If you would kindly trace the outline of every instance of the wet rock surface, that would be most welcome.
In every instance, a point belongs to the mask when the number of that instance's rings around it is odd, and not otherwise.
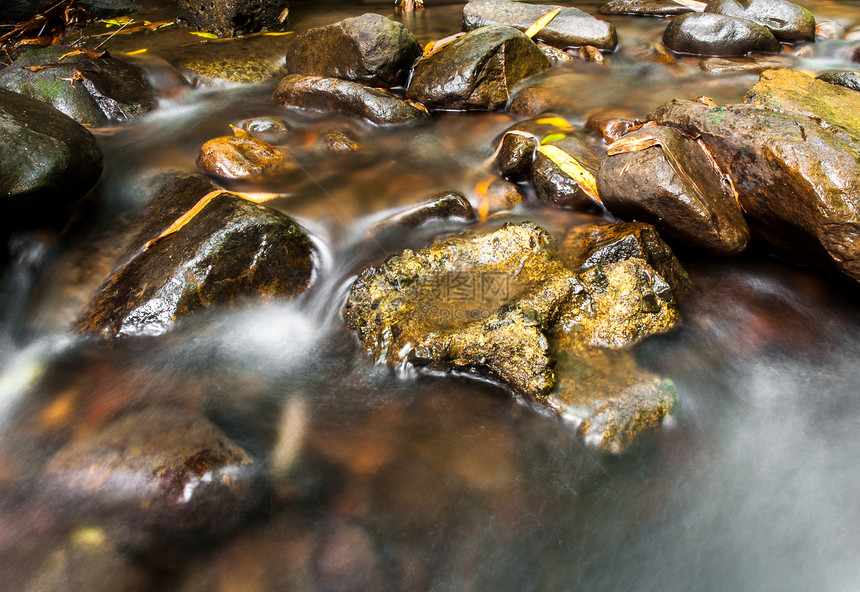
[[[583,210],[599,209],[599,199],[595,179],[601,160],[601,148],[584,138],[571,134],[558,139],[543,143],[537,149],[533,165],[532,178],[536,194],[540,200],[560,206]]]
[[[779,41],[791,44],[815,40],[815,18],[809,10],[797,4],[784,0],[749,0],[745,2],[737,0],[711,0],[705,9],[706,12],[720,14],[749,20],[755,22],[771,31]]]
[[[553,389],[564,379],[556,377],[554,360],[561,356],[576,356],[592,348],[626,349],[649,335],[670,330],[679,321],[671,285],[642,259],[633,256],[609,263],[598,263],[576,274],[551,255],[549,234],[532,223],[522,223],[473,237],[457,237],[418,251],[403,251],[378,268],[368,268],[357,278],[344,309],[344,319],[379,361],[395,367],[404,364],[485,374],[510,387],[515,393],[564,415],[565,405]],[[639,409],[658,425],[671,405],[664,405],[655,417],[647,405]],[[609,436],[598,445],[605,449],[626,446],[626,440]],[[553,341],[567,344],[554,351],[550,345]]]
[[[535,37],[550,45],[563,48],[570,46],[579,47],[588,45],[611,51],[615,49],[617,42],[617,33],[612,25],[576,8],[515,2],[513,3],[501,0],[470,0],[463,9],[465,30],[470,31],[488,25],[504,25],[525,31],[536,21],[548,13],[558,9],[562,9]]]
[[[765,53],[778,53],[781,48],[779,42],[768,29],[749,20],[711,13],[691,13],[674,18],[667,27],[663,36],[663,43],[665,47],[677,53],[710,56],[742,56],[752,52]]]
[[[374,86],[390,87],[405,85],[413,63],[421,55],[422,49],[413,35],[403,24],[375,14],[368,13],[358,17],[349,18],[330,25],[299,34],[289,47],[285,60],[287,73],[341,78]]]
[[[238,128],[234,128],[234,135],[212,139],[206,142],[201,148],[197,158],[197,165],[200,170],[211,175],[228,179],[252,179],[267,175],[274,175],[287,173],[299,167],[285,149],[254,138],[250,133]]]
[[[860,91],[860,73],[853,71],[835,71],[821,74],[816,77],[818,79],[833,84],[845,87],[856,91]]]
[[[342,79],[294,74],[284,78],[279,84],[273,95],[273,101],[277,104],[287,107],[330,113],[341,113],[359,116],[379,125],[400,124],[419,120],[427,116],[427,112],[418,106],[404,100],[385,90],[374,88]]]
[[[121,258],[119,267],[108,279],[76,326],[80,333],[107,337],[160,334],[172,329],[179,318],[194,311],[251,297],[286,298],[297,296],[310,285],[313,272],[313,248],[306,234],[292,219],[274,210],[228,193],[221,192],[204,181],[192,177],[175,179],[153,201],[139,224],[141,230]],[[171,234],[157,238],[182,216],[193,210],[204,196],[212,199],[181,227]]]
[[[71,46],[51,46],[26,51],[6,69],[0,71],[0,87],[26,95],[50,105],[82,124],[100,125],[110,121],[123,121],[150,110],[155,106],[154,95],[141,69],[112,57],[108,53],[92,52],[92,57]]]
[[[285,3],[279,0],[234,0],[214,3],[203,0],[176,0],[180,19],[189,26],[221,35],[234,36],[268,30],[276,31],[286,29],[288,23]]]
[[[738,194],[738,199],[755,234],[773,248],[806,262],[835,267],[855,279],[860,278],[857,249],[858,241],[857,195],[860,182],[857,171],[859,127],[853,114],[859,112],[853,105],[860,102],[855,91],[819,81],[794,70],[766,71],[741,104],[718,107],[697,102],[675,101],[660,108],[652,115],[661,124],[679,128],[687,133],[698,134],[722,170],[730,175]]]
[[[500,25],[490,25],[474,30],[419,61],[415,66],[406,95],[409,99],[419,102],[429,109],[496,110],[505,107],[511,98],[514,86],[522,80],[549,68],[550,63],[533,41],[514,28]]]
[[[711,157],[696,141],[671,128],[652,126],[629,133],[608,147],[609,157],[602,161],[597,176],[597,187],[604,205],[616,216],[622,219],[633,219],[652,223],[664,237],[716,254],[733,255],[743,252],[749,240],[749,231],[731,184],[727,182]]]
[[[94,516],[124,545],[140,552],[152,547],[168,545],[204,533],[213,536],[230,531],[259,497],[259,467],[250,456],[205,419],[185,416],[175,409],[152,408],[121,417],[102,428],[72,441],[49,459],[44,468],[45,489],[60,507],[71,506]]]
[[[622,15],[661,16],[675,16],[695,11],[694,9],[678,3],[673,0],[612,0],[599,8],[599,13],[611,15],[617,14]]]
[[[0,151],[0,210],[3,214],[5,226],[25,226],[35,221],[38,217],[60,209],[80,198],[96,184],[102,172],[102,153],[91,133],[64,114],[41,102],[13,92],[0,90],[0,140],[6,148]]]

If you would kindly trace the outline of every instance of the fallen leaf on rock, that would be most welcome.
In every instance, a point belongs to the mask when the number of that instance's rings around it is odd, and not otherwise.
[[[544,15],[530,26],[524,33],[527,37],[532,38],[550,23],[562,9],[558,8]]]
[[[577,183],[587,195],[602,205],[602,203],[597,190],[596,181],[592,173],[587,170],[573,157],[563,150],[553,145],[542,145],[537,148],[537,151],[544,155],[559,167]]]

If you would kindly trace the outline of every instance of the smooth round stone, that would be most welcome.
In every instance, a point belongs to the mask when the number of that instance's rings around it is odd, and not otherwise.
[[[663,44],[669,49],[677,53],[696,55],[731,57],[745,55],[751,52],[776,53],[781,50],[780,44],[770,31],[764,27],[748,20],[710,13],[691,13],[677,17],[670,22],[663,35]]]

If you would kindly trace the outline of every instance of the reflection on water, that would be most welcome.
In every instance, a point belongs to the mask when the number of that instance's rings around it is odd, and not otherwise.
[[[679,252],[699,287],[679,332],[647,341],[638,353],[641,364],[678,384],[680,404],[673,423],[620,458],[586,450],[567,426],[515,401],[504,389],[463,376],[403,373],[375,367],[343,325],[338,311],[356,273],[402,249],[419,247],[464,225],[460,222],[381,236],[368,232],[380,219],[443,190],[460,191],[478,207],[494,138],[516,120],[505,114],[447,114],[408,130],[384,130],[342,120],[366,146],[360,156],[318,158],[306,150],[324,124],[270,105],[271,85],[190,92],[163,100],[159,110],[126,126],[98,131],[107,166],[96,199],[68,234],[19,235],[3,284],[0,384],[0,579],[4,589],[205,590],[851,590],[860,580],[858,426],[860,422],[860,310],[855,286],[760,255],[714,261]],[[153,171],[192,171],[198,146],[249,116],[283,116],[294,128],[287,147],[305,156],[300,177],[256,188],[282,194],[271,205],[295,217],[315,236],[322,258],[315,287],[295,302],[256,303],[198,314],[169,335],[107,343],[72,340],[64,330],[113,266],[129,219],[145,205]],[[539,83],[567,98],[561,114],[580,124],[597,109],[623,109],[641,116],[668,99],[706,94],[721,102],[737,100],[756,77],[704,75],[691,59],[672,65],[634,62],[635,48],[658,38],[661,25],[653,20],[615,17],[623,44],[609,69],[587,64],[554,70]],[[145,523],[148,484],[158,477],[178,481],[178,501],[188,502],[217,476],[188,465],[171,476],[152,476],[132,463],[118,464],[112,479],[143,479],[132,509],[110,496],[86,469],[87,454],[113,459],[139,452],[148,429],[157,442],[182,442],[185,434],[217,433],[247,452],[256,469],[223,477],[253,484],[254,494],[235,500],[216,487],[205,501],[226,514],[217,528],[201,529],[180,505],[164,505],[158,524]],[[535,220],[557,234],[592,216],[540,208],[530,201],[487,222]],[[297,30],[382,7],[377,4],[298,4],[291,14]],[[408,21],[423,42],[458,29],[460,4],[431,6]],[[860,20],[857,5],[822,1],[809,6],[849,28]],[[131,439],[109,431],[120,417],[142,432]],[[84,494],[70,497],[56,483],[72,473]]]

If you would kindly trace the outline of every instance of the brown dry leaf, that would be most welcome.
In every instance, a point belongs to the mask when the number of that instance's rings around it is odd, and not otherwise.
[[[562,9],[560,8],[549,12],[533,23],[524,33],[527,37],[532,38],[551,22]]]
[[[597,190],[596,181],[592,173],[587,170],[574,158],[566,152],[558,147],[553,145],[541,145],[536,150],[547,157],[573,179],[581,187],[583,191],[598,203],[603,205]]]

